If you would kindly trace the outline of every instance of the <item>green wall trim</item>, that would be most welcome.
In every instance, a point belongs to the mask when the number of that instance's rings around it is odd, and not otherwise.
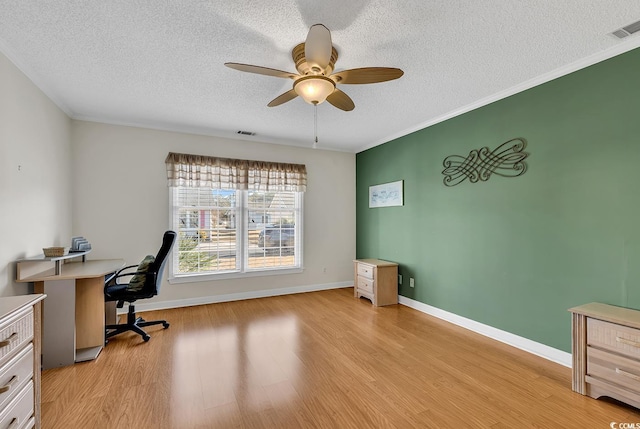
[[[564,351],[570,352],[570,307],[594,301],[640,309],[640,205],[637,188],[640,183],[640,119],[637,106],[640,99],[640,48],[368,150],[356,155],[357,258],[378,258],[398,262],[405,280],[400,287],[400,295]],[[517,136],[527,140],[528,172],[516,178],[492,177],[489,181],[474,183],[466,181],[454,187],[443,186],[443,159],[452,154],[466,156],[471,150],[486,146],[491,149]],[[404,206],[368,209],[368,186],[404,179]],[[415,288],[408,288],[409,277],[415,277]]]

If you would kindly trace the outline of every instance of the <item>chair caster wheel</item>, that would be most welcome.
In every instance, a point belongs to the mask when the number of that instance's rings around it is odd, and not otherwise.
[[[145,342],[148,342],[150,340],[150,336],[148,335],[146,335],[142,337]]]
[[[164,330],[165,329],[166,329],[171,325],[167,322],[163,323]]]

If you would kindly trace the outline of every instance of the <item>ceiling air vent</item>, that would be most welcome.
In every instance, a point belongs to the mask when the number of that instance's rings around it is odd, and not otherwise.
[[[256,134],[255,132],[245,131],[240,130],[236,132],[238,133],[237,134],[248,136],[255,136]]]
[[[617,38],[622,39],[631,35],[639,31],[640,31],[640,21],[638,21],[633,23],[615,31],[610,34],[612,34],[617,37]]]

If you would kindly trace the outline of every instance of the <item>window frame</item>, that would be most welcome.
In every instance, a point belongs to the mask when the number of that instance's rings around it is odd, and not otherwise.
[[[249,268],[249,245],[248,240],[249,206],[248,202],[249,194],[252,190],[233,190],[236,194],[236,260],[240,261],[235,270],[225,271],[217,273],[200,273],[178,274],[177,270],[179,258],[179,251],[172,252],[171,259],[169,266],[168,280],[170,284],[175,284],[243,278],[277,275],[298,274],[304,271],[303,257],[304,241],[304,192],[286,191],[273,191],[277,192],[290,192],[294,193],[295,231],[296,238],[294,246],[295,265],[281,268],[276,267],[270,268]],[[178,217],[176,212],[182,207],[176,204],[177,190],[184,187],[169,187],[169,218],[170,228],[179,234],[176,223]]]

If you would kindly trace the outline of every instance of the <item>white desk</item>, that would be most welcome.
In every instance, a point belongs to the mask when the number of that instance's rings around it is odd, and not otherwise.
[[[95,359],[103,348],[105,337],[104,276],[124,267],[124,260],[118,259],[62,263],[56,275],[55,261],[50,258],[31,258],[17,261],[17,282],[34,282],[34,292],[47,294],[47,299],[43,306],[42,364],[44,369],[66,366],[78,362]]]

